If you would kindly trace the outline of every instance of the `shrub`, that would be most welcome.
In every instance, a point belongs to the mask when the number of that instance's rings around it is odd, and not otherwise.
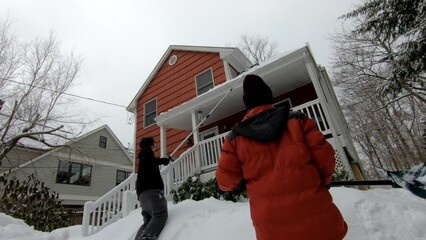
[[[246,191],[239,192],[233,191],[235,192],[225,192],[219,189],[218,184],[215,178],[211,178],[211,179],[204,183],[199,179],[199,176],[195,176],[187,179],[176,192],[173,190],[171,193],[174,194],[173,199],[174,203],[178,203],[187,199],[192,199],[198,201],[203,199],[212,197],[220,200],[224,200],[236,202],[242,198],[247,198]]]
[[[332,180],[335,181],[346,181],[353,180],[349,175],[348,171],[346,171],[344,167],[338,166],[337,165],[333,175]]]
[[[7,179],[0,176],[0,211],[15,218],[23,219],[28,225],[33,226],[35,230],[49,232],[55,229],[69,226],[70,224],[73,213],[71,210],[66,211],[59,200],[59,195],[54,192],[50,192],[46,186],[32,175],[30,175],[26,181],[21,181],[14,179]]]

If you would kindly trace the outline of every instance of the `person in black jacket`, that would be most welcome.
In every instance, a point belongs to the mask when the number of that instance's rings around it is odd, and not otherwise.
[[[170,162],[171,158],[156,158],[154,155],[155,147],[154,140],[151,136],[146,138],[142,138],[140,142],[140,151],[138,155],[139,163],[136,188],[138,199],[142,208],[142,214],[144,222],[136,234],[135,240],[153,240],[157,239],[166,223],[168,217],[167,204],[163,191],[164,187],[164,184],[161,177],[159,167],[161,165],[166,165]]]

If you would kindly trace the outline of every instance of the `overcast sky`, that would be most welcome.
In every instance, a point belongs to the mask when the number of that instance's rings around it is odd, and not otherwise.
[[[332,52],[328,36],[340,27],[339,16],[354,8],[362,0],[211,0],[207,1],[199,0],[49,0],[0,0],[0,20],[8,19],[13,21],[13,31],[22,43],[38,36],[47,36],[50,31],[55,32],[65,51],[73,50],[85,60],[76,85],[70,93],[126,106],[130,103],[169,45],[236,46],[242,34],[257,34],[277,43],[279,53],[303,47],[308,41],[312,49],[317,63],[328,67]],[[127,148],[129,142],[133,148],[134,124],[127,124],[131,115],[123,108],[86,100],[78,100],[75,105],[79,112],[100,120],[95,127],[106,123]]]

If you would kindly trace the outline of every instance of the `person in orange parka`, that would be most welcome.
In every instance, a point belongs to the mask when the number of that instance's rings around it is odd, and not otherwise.
[[[243,87],[243,99],[248,111],[243,120],[233,128],[225,140],[221,153],[216,176],[220,189],[224,191],[232,191],[238,188],[241,184],[246,186],[250,204],[251,217],[255,229],[257,240],[311,240],[341,240],[346,235],[348,228],[339,210],[334,204],[327,186],[331,181],[335,166],[334,150],[318,129],[314,121],[301,112],[293,112],[283,107],[272,107],[273,98],[271,89],[258,75],[248,75],[244,78]]]

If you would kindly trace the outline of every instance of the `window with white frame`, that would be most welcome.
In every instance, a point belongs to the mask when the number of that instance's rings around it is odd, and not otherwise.
[[[116,179],[116,185],[118,185],[130,176],[131,172],[129,172],[121,170],[117,170]]]
[[[61,161],[63,160],[59,161],[59,165],[56,179],[56,183],[69,184],[77,185],[90,186],[91,180],[92,166],[90,165],[75,162],[65,161]]]
[[[196,81],[197,95],[200,95],[206,92],[212,88],[214,87],[213,78],[213,72],[211,68],[196,76]]]
[[[144,127],[148,127],[154,124],[155,124],[155,120],[157,109],[157,102],[155,98],[144,105]]]

